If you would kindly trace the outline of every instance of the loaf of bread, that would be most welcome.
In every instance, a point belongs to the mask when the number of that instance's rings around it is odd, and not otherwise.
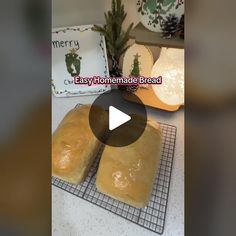
[[[54,133],[52,137],[52,175],[61,178],[61,179],[74,184],[80,184],[84,180],[89,169],[93,162],[101,146],[101,142],[96,138],[91,129],[89,123],[89,113],[91,106],[89,105],[82,105],[71,110],[64,118]],[[97,113],[96,120],[98,127],[99,132],[103,133],[107,124],[108,120],[108,115],[106,111],[99,107],[95,107],[93,111]]]
[[[136,141],[128,146],[118,147],[106,146],[103,152],[99,165],[96,182],[97,189],[101,192],[113,198],[138,208],[141,208],[147,205],[150,198],[154,182],[157,172],[160,160],[161,145],[162,139],[162,135],[160,127],[158,123],[149,120],[141,137]],[[129,130],[119,128],[124,138],[128,138],[140,126],[139,122],[130,125]],[[140,123],[145,122],[140,119]],[[110,138],[113,138],[111,134]]]

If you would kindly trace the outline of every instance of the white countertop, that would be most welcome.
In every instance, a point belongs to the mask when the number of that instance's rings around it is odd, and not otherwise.
[[[56,187],[52,186],[52,235],[57,236],[93,236],[97,235],[108,236],[132,236],[130,235],[141,236],[149,235],[157,236],[158,234],[154,233],[116,215],[75,196]],[[167,209],[165,226],[163,236],[184,236],[184,110],[183,108],[176,112],[167,112],[156,109],[147,108],[148,114],[154,117],[161,122],[171,124],[177,126],[177,135],[174,160],[173,164],[169,195]],[[52,131],[54,131],[57,126],[67,112],[74,107],[77,103],[86,104],[90,104],[95,100],[96,96],[89,96],[66,98],[57,98],[53,96],[52,99]]]

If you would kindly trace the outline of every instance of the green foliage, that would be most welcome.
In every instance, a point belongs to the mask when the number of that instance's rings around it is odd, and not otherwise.
[[[106,13],[104,13],[106,23],[102,26],[94,25],[93,30],[98,32],[105,36],[108,53],[109,58],[114,58],[118,61],[123,53],[130,47],[126,46],[127,42],[129,39],[129,34],[133,27],[133,23],[129,25],[128,29],[126,31],[122,30],[122,25],[127,15],[124,10],[124,6],[121,1],[122,0],[112,0],[111,9],[111,10]]]
[[[135,56],[134,54],[133,68],[130,75],[135,77],[139,77],[140,75],[140,70],[139,65],[140,63],[138,59],[140,57],[137,53]]]

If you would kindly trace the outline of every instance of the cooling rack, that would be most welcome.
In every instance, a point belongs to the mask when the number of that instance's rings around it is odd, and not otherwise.
[[[163,134],[163,144],[161,154],[161,159],[160,164],[156,178],[154,184],[151,198],[148,205],[144,208],[140,209],[133,207],[119,201],[113,199],[97,191],[95,183],[96,178],[96,174],[102,150],[101,150],[84,183],[80,185],[76,185],[68,183],[58,178],[52,177],[52,184],[57,187],[77,196],[78,197],[105,209],[118,215],[140,226],[157,233],[161,234],[164,232],[164,228],[166,215],[168,196],[169,192],[172,168],[175,146],[177,128],[174,126],[168,124],[160,123]]]

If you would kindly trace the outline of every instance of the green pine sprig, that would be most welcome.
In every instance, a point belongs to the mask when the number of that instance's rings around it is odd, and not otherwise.
[[[130,47],[126,45],[129,39],[129,34],[133,27],[133,23],[129,25],[128,29],[125,32],[122,28],[122,25],[127,15],[127,14],[124,9],[124,5],[121,0],[112,0],[111,9],[106,13],[104,13],[105,19],[105,24],[102,26],[94,25],[93,30],[98,32],[105,36],[107,48],[109,58],[115,58],[119,63],[119,60],[122,54]]]

